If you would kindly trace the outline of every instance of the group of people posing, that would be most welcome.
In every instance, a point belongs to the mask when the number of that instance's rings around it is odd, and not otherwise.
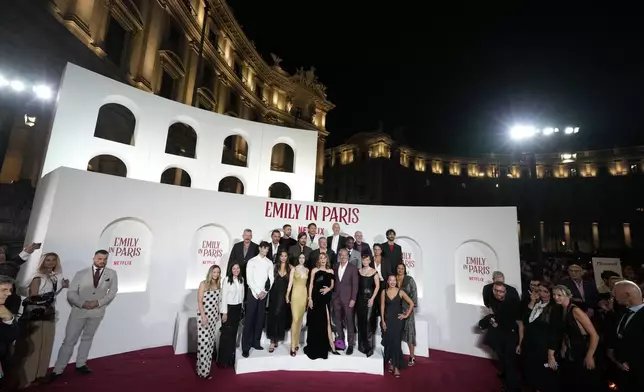
[[[579,265],[574,264],[568,267],[569,277],[555,285],[544,279],[532,278],[528,289],[521,298],[514,287],[505,284],[503,273],[496,271],[493,275],[494,281],[483,289],[483,300],[490,313],[478,323],[482,329],[487,330],[485,341],[496,352],[501,368],[499,375],[503,380],[504,391],[518,391],[519,382],[517,375],[521,376],[523,386],[532,391],[548,392],[561,391],[603,392],[616,389],[627,392],[644,391],[644,317],[642,291],[636,283],[623,279],[618,275],[607,278],[606,286],[611,288],[609,292],[599,293],[594,282],[582,280],[583,270]],[[520,369],[516,369],[516,363],[521,363]]]
[[[354,237],[341,235],[339,223],[332,226],[333,234],[328,237],[318,235],[316,224],[310,223],[307,232],[298,233],[297,239],[291,237],[291,226],[287,224],[271,233],[271,242],[253,243],[251,229],[244,230],[242,241],[235,244],[231,251],[225,276],[217,265],[211,266],[198,290],[198,345],[197,374],[203,378],[210,378],[211,364],[214,358],[219,367],[234,366],[237,343],[238,328],[242,323],[241,355],[247,358],[253,350],[264,350],[261,340],[263,330],[270,341],[268,352],[272,353],[285,339],[290,329],[290,355],[296,357],[300,351],[302,323],[306,316],[306,342],[301,351],[311,359],[326,359],[328,355],[353,354],[357,339],[357,350],[370,358],[376,348],[375,336],[379,317],[385,358],[389,365],[389,371],[396,377],[400,377],[400,369],[407,365],[413,366],[415,362],[414,349],[416,342],[414,311],[417,300],[416,282],[407,273],[400,245],[395,243],[395,230],[387,230],[387,242],[370,246],[362,241],[362,233],[358,231]],[[410,359],[405,363],[402,353],[402,341],[409,345]]]

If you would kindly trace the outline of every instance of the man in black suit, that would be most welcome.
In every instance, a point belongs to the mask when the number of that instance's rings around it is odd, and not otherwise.
[[[332,230],[333,234],[327,237],[327,245],[330,250],[334,252],[334,258],[330,260],[333,265],[335,265],[337,261],[337,255],[340,249],[345,248],[345,244],[346,238],[340,234],[340,226],[337,222],[332,225]]]
[[[493,291],[493,286],[498,283],[503,284],[506,288],[506,297],[516,299],[518,302],[520,299],[518,292],[515,288],[509,285],[505,284],[505,280],[504,275],[501,271],[494,271],[492,275],[493,279],[493,282],[484,286],[482,292],[483,301],[486,308],[490,309],[493,302],[495,298]]]
[[[29,258],[29,257],[35,250],[40,248],[40,244],[32,243],[24,248],[17,256],[10,257],[6,254],[8,247],[4,246],[4,245],[0,247],[0,275],[8,277],[15,280],[19,272],[20,268]],[[7,308],[11,313],[16,314],[19,312],[21,304],[21,297],[16,292],[16,287],[14,286],[11,294],[4,303]]]
[[[292,237],[292,228],[290,224],[285,224],[282,228],[283,234],[279,242],[280,242],[280,246],[285,249],[288,250],[293,246],[297,244],[297,241],[293,238]]]
[[[300,254],[304,254],[306,263],[308,263],[312,249],[306,245],[308,240],[308,234],[303,232],[298,234],[298,242],[294,245],[288,250],[289,256],[291,259],[295,259],[294,266],[298,265],[297,259],[299,258]]]
[[[618,375],[618,386],[620,391],[627,392],[644,392],[644,309],[644,303],[642,299],[642,291],[634,282],[625,280],[616,283],[613,290],[615,300],[626,308],[612,332],[613,336],[613,348],[608,350],[608,355],[619,370]]]
[[[402,249],[399,245],[395,243],[396,233],[394,229],[390,229],[386,231],[387,242],[381,244],[382,251],[382,255],[387,258],[394,268],[399,264],[403,262],[402,255]]]
[[[568,268],[569,278],[562,281],[561,284],[564,285],[570,289],[573,296],[572,302],[584,311],[588,313],[589,317],[593,317],[595,308],[596,310],[599,300],[599,295],[598,290],[594,281],[587,281],[583,279],[584,271],[581,266],[572,263]]]
[[[281,232],[277,229],[272,231],[271,236],[271,242],[269,245],[269,250],[267,256],[274,264],[278,262],[278,258],[279,252],[283,249],[287,249],[280,246]]]
[[[5,305],[7,300],[11,295],[14,284],[14,280],[6,276],[0,276],[0,363],[2,366],[1,372],[5,374],[0,379],[0,387],[3,378],[7,373],[12,345],[18,336],[18,323],[17,323],[13,312],[9,311]]]
[[[327,237],[319,237],[318,242],[319,248],[314,250],[310,252],[309,258],[306,266],[311,270],[314,268],[319,258],[321,253],[326,253],[328,257],[329,261],[332,267],[336,264],[332,260],[336,259],[336,256],[333,250],[329,249],[327,245]]]
[[[235,263],[239,263],[241,271],[240,272],[246,283],[246,266],[249,260],[259,254],[259,249],[257,244],[252,241],[252,230],[246,228],[243,233],[243,240],[235,244],[232,249],[230,255],[227,268],[227,274],[231,273],[232,267]]]
[[[368,243],[364,242],[363,241],[363,233],[360,231],[356,231],[354,235],[355,241],[354,245],[354,249],[360,251],[361,255],[368,254],[370,258],[374,257],[372,252],[371,247]]]

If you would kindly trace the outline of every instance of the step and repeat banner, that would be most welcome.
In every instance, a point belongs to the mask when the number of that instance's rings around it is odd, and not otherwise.
[[[65,275],[71,277],[76,271],[89,267],[95,250],[105,249],[109,251],[108,267],[117,271],[119,279],[119,294],[108,310],[102,331],[129,331],[115,339],[98,333],[92,352],[98,356],[171,344],[177,311],[196,311],[196,290],[211,265],[219,265],[225,274],[233,245],[242,240],[244,229],[253,230],[253,242],[270,241],[271,232],[289,223],[294,237],[311,223],[317,224],[317,236],[332,236],[332,225],[339,224],[341,232],[353,236],[358,230],[369,245],[386,243],[386,230],[393,229],[397,234],[395,242],[402,247],[402,261],[418,286],[418,313],[428,320],[430,344],[437,349],[480,356],[488,355],[478,347],[472,328],[480,320],[481,293],[483,286],[490,282],[493,270],[502,270],[510,284],[518,285],[520,281],[518,245],[516,231],[516,210],[512,208],[455,208],[374,206],[300,202],[205,191],[114,177],[70,169],[61,168],[46,176],[39,186],[27,240],[43,243],[43,252],[57,252],[61,257]],[[23,271],[25,280],[36,267],[38,257],[33,257]],[[62,300],[59,309],[61,322],[69,310],[67,303]],[[57,327],[57,343],[65,330]],[[95,189],[110,190],[96,193]]]

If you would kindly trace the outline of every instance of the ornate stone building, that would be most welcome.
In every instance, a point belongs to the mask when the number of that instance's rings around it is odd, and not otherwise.
[[[644,146],[594,151],[570,151],[536,154],[536,176],[531,176],[531,155],[519,154],[514,155],[492,154],[469,157],[427,153],[398,143],[382,131],[356,134],[344,144],[325,150],[324,200],[329,202],[421,206],[518,206],[520,241],[527,244],[539,233],[545,251],[579,251],[583,253],[596,253],[607,249],[644,248],[644,204],[640,193],[644,186]],[[535,212],[540,225],[534,217]]]
[[[39,76],[46,73],[50,83],[56,83],[64,65],[68,61],[166,98],[211,111],[250,120],[298,128],[318,134],[317,184],[322,184],[327,113],[335,107],[326,97],[325,86],[320,83],[313,68],[306,70],[299,68],[293,75],[282,69],[282,59],[272,53],[272,65],[266,62],[250,40],[245,35],[225,0],[49,0],[38,2],[47,11],[41,12],[35,5],[13,4],[13,24],[22,17],[31,27],[40,22],[31,37],[23,38],[15,34],[14,48],[5,48],[17,62],[23,61],[25,65],[15,64],[18,73],[29,69]],[[0,151],[1,169],[0,182],[14,182],[26,178],[36,183],[43,156],[51,108],[40,108],[37,124],[25,125],[22,111],[17,110],[11,129],[5,132],[6,154]],[[99,114],[97,136],[128,144],[130,140],[119,140],[119,130],[131,122],[128,113],[112,108],[112,112]],[[242,137],[231,137],[222,148],[230,164],[245,164],[247,147]],[[273,152],[272,169],[280,171],[292,170],[293,152],[287,144],[279,144]],[[169,134],[169,152],[181,155],[191,148],[190,130]],[[111,162],[93,162],[89,170],[110,171],[115,165]],[[163,182],[185,185],[180,172],[161,178]],[[238,192],[239,188],[233,184],[220,190]],[[19,48],[35,52],[30,57],[22,54]],[[65,32],[51,24],[56,22]]]

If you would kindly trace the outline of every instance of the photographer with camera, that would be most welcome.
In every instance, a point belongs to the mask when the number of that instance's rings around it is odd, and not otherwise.
[[[42,257],[35,274],[30,282],[28,296],[23,302],[23,313],[21,320],[23,335],[20,340],[19,349],[23,363],[24,376],[20,381],[20,388],[25,388],[35,381],[45,377],[52,352],[55,332],[56,313],[55,306],[56,296],[64,289],[69,288],[69,281],[63,277],[60,259],[56,253],[46,253]]]

